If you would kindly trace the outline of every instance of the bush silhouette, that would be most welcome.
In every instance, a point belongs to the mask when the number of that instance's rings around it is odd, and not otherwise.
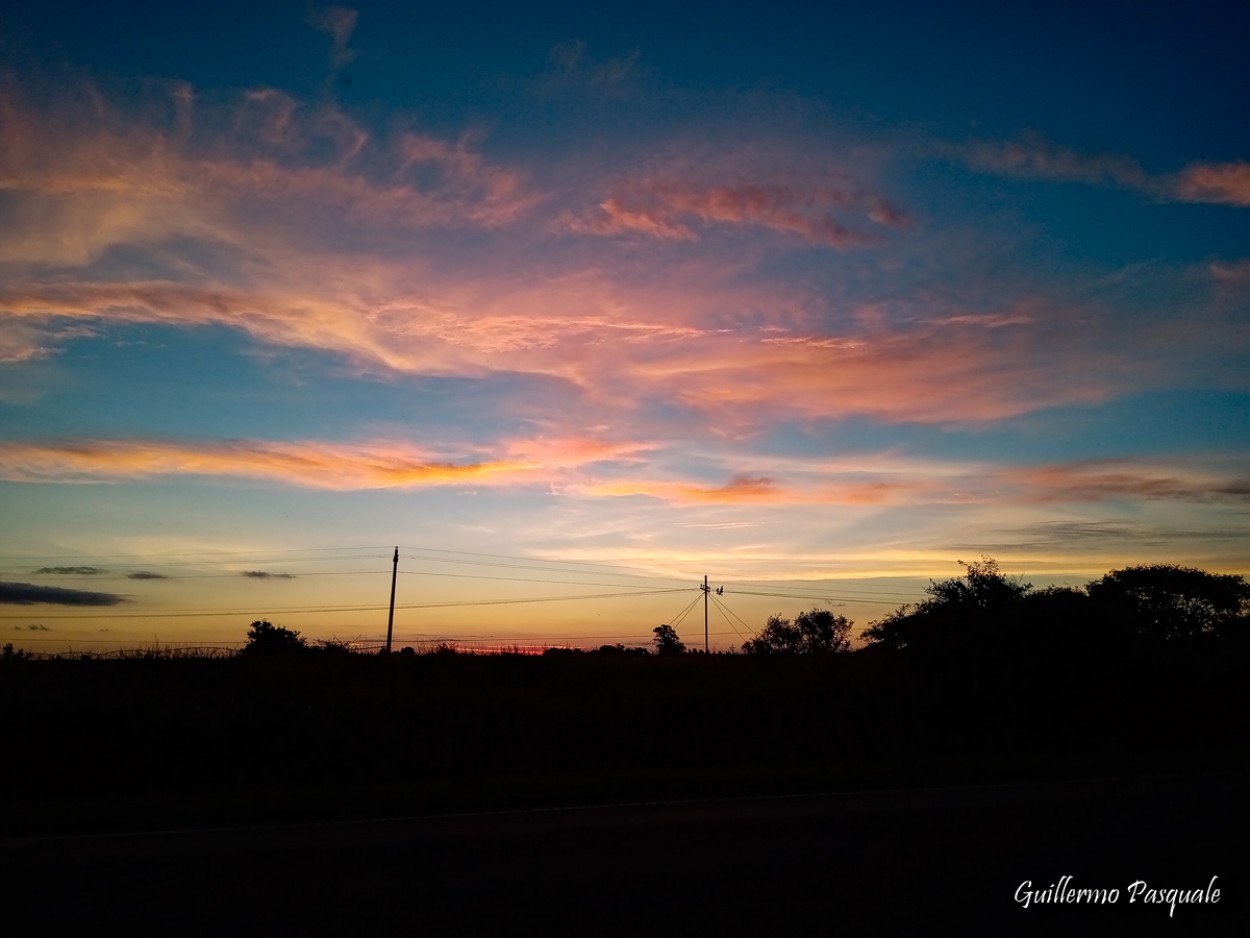
[[[250,657],[285,655],[307,651],[307,642],[297,631],[274,625],[267,620],[257,620],[252,622],[249,628],[246,644],[241,653]]]
[[[800,614],[794,621],[775,615],[769,618],[765,627],[754,640],[749,640],[742,645],[742,651],[747,654],[760,655],[791,654],[819,654],[849,651],[852,621],[843,616],[835,616],[828,610],[814,608]]]

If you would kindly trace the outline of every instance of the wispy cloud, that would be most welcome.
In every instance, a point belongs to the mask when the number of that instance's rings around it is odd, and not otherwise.
[[[1250,162],[1193,162],[1172,173],[1149,173],[1133,158],[1120,155],[1082,153],[1033,134],[1014,141],[975,141],[942,149],[979,171],[1030,178],[1113,186],[1138,191],[1164,201],[1224,204],[1236,206],[1250,206]]]
[[[348,44],[357,22],[358,13],[356,9],[340,6],[331,6],[313,13],[309,19],[315,27],[329,34],[332,39],[331,64],[336,71],[343,68],[355,58],[356,52],[349,48]]]
[[[379,442],[366,446],[315,441],[298,443],[235,442],[189,443],[124,440],[88,440],[36,443],[0,442],[0,477],[15,481],[88,482],[150,478],[178,474],[258,479],[317,489],[346,490],[423,487],[464,484],[483,485],[550,484],[564,471],[610,459],[627,459],[639,451],[638,445],[579,440],[509,440],[504,458],[455,462],[401,442]]]
[[[1003,481],[1017,486],[1020,494],[1033,501],[1073,503],[1124,500],[1241,501],[1250,500],[1250,467],[1243,466],[1237,471],[1216,472],[1200,465],[1171,464],[1150,460],[1093,460],[1073,463],[1032,467],[1003,473]]]
[[[377,141],[333,105],[303,105],[276,89],[256,89],[225,108],[197,108],[189,131],[107,111],[102,116],[72,103],[39,115],[10,92],[0,96],[0,114],[6,126],[6,144],[0,147],[0,190],[9,194],[8,235],[0,247],[0,262],[84,266],[125,244],[156,247],[173,238],[192,238],[251,251],[275,237],[274,245],[349,229],[364,230],[381,225],[418,230],[450,226],[499,226],[513,222],[541,201],[519,171],[492,164],[476,148],[481,139],[472,133],[451,141],[408,131]],[[176,100],[193,100],[186,86],[176,85],[169,93]]]
[[[295,574],[285,573],[275,573],[257,570],[249,570],[247,571],[242,571],[241,575],[246,578],[255,579],[294,579],[298,577]]]
[[[1212,262],[1207,268],[1210,277],[1219,282],[1230,284],[1237,284],[1250,283],[1250,257],[1234,261],[1220,262]]]
[[[45,575],[49,574],[58,575],[81,575],[86,576],[106,574],[108,571],[102,568],[93,566],[53,566],[51,567],[42,567],[33,571],[33,575]]]
[[[1102,154],[1089,155],[1054,143],[1034,133],[1013,141],[974,141],[945,149],[975,169],[985,172],[1022,177],[1118,186],[1136,189],[1146,189],[1152,185],[1151,178],[1136,161],[1128,157]]]
[[[548,67],[534,82],[532,87],[538,95],[545,98],[573,96],[603,100],[620,100],[634,97],[650,71],[642,64],[639,50],[633,50],[622,55],[599,59],[590,54],[584,41],[576,40],[553,46],[548,55]]]

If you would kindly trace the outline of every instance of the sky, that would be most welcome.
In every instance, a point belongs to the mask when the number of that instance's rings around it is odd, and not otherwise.
[[[1241,3],[982,3],[546,4],[74,3],[18,0],[0,16],[0,625],[4,641],[43,652],[243,642],[248,622],[264,617],[316,639],[383,640],[397,544],[396,644],[451,641],[468,648],[646,643],[660,622],[703,645],[702,577],[712,586],[707,641],[735,647],[777,615],[821,605],[867,626],[983,556],[1034,586],[1086,583],[1120,567],[1158,562],[1250,574],[1250,8]]]

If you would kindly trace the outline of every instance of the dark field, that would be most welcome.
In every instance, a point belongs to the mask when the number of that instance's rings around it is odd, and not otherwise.
[[[804,659],[731,656],[377,657],[318,654],[275,660],[16,661],[0,669],[5,738],[3,877],[6,915],[99,927],[108,920],[160,933],[668,933],[713,927],[717,933],[827,934],[841,927],[964,928],[992,922],[1000,932],[1173,929],[1176,934],[1236,933],[1246,920],[1245,802],[1248,791],[1245,661],[1224,649],[1193,648],[1096,659],[933,662],[867,653]],[[1026,879],[1041,891],[1066,874],[1080,887],[1118,888],[1116,905],[1021,907],[1012,897]],[[1219,903],[1177,906],[1128,902],[1129,883],[1188,890],[1205,888],[1218,875]]]

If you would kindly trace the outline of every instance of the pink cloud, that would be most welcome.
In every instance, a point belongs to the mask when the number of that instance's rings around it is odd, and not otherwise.
[[[1221,163],[1223,164],[1199,163],[1188,165],[1180,174],[1176,184],[1176,197],[1184,201],[1215,203],[1239,206],[1250,206],[1250,162]]]
[[[1226,262],[1214,262],[1209,265],[1208,271],[1213,280],[1231,284],[1250,283],[1250,257],[1236,261]]]
[[[906,223],[906,216],[880,196],[818,182],[803,184],[749,182],[710,184],[662,176],[653,176],[620,184],[600,205],[598,211],[583,218],[567,214],[560,221],[565,228],[575,233],[610,235],[636,233],[663,239],[694,240],[698,237],[692,225],[751,226],[800,237],[809,242],[841,249],[879,243],[879,237],[869,232],[852,230],[835,216],[835,211],[863,216],[876,224],[898,227]]]
[[[712,288],[689,306],[682,293],[668,294],[664,320],[645,308],[650,287],[635,296],[594,278],[566,285],[567,294],[540,282],[501,293],[449,286],[439,300],[404,299],[403,272],[384,266],[355,268],[332,260],[311,266],[299,289],[274,282],[263,292],[189,286],[172,282],[19,284],[0,290],[0,316],[35,322],[69,318],[81,321],[157,322],[184,327],[224,323],[269,344],[330,350],[364,366],[406,374],[482,376],[496,371],[556,378],[576,384],[587,397],[578,403],[585,408],[597,400],[630,410],[647,400],[677,403],[704,414],[713,430],[732,433],[782,415],[819,418],[862,414],[885,420],[951,423],[994,420],[1061,403],[1098,401],[1150,379],[1146,363],[1129,377],[1110,365],[1123,357],[1108,343],[1095,342],[1089,325],[1080,336],[1057,326],[1055,312],[1039,319],[1034,309],[841,334],[780,335],[768,328],[719,329],[708,321],[721,301],[742,302],[725,288]],[[355,278],[348,294],[336,283]],[[603,300],[616,295],[618,309]]]
[[[1074,316],[1074,311],[1051,311],[1048,323],[1033,322],[1037,312],[1031,308],[1018,312],[924,324],[834,335],[774,336],[729,335],[702,342],[697,364],[675,351],[637,363],[637,380],[646,386],[664,390],[690,407],[706,411],[716,426],[758,421],[764,413],[820,418],[863,414],[880,420],[949,423],[991,421],[1030,412],[1041,406],[1104,400],[1134,384],[1151,380],[1147,363],[1130,380],[1110,365],[1121,355],[1091,338],[1096,330],[1089,325],[1080,339],[1056,324]]]
[[[84,114],[81,106],[65,105],[37,115],[11,95],[0,95],[6,137],[0,149],[0,189],[11,194],[7,236],[0,247],[0,261],[85,265],[118,245],[156,246],[175,235],[237,245],[242,252],[308,241],[348,229],[500,226],[513,223],[541,202],[541,195],[529,190],[523,173],[487,162],[469,136],[452,143],[413,133],[378,142],[333,105],[305,106],[275,88],[250,90],[230,108],[195,108],[191,90],[180,83],[170,91],[178,115],[170,128],[105,110],[100,116]]]
[[[806,284],[758,278],[752,252],[713,260],[703,252],[668,252],[640,263],[604,259],[593,244],[562,242],[556,255],[524,173],[490,161],[471,132],[452,140],[409,131],[381,141],[362,138],[349,119],[323,106],[309,110],[280,93],[262,91],[237,112],[250,121],[248,134],[213,136],[214,145],[107,114],[96,123],[42,117],[0,98],[18,119],[0,151],[0,185],[13,194],[11,224],[0,250],[8,274],[0,290],[0,316],[13,337],[0,352],[13,362],[54,354],[64,324],[153,323],[189,328],[215,324],[237,329],[266,345],[327,351],[372,374],[556,379],[564,390],[559,410],[572,435],[610,415],[619,424],[696,421],[712,436],[746,436],[778,418],[833,419],[849,416],[946,424],[993,421],[1061,404],[1096,402],[1155,382],[1162,370],[1160,332],[1140,327],[1129,344],[1094,311],[1028,299],[973,314],[947,304],[907,316],[886,315],[874,304],[837,303]],[[746,156],[707,169],[671,165],[622,186],[607,207],[571,223],[662,238],[697,238],[713,227],[751,227],[794,235],[810,243],[851,245],[874,214],[899,225],[903,216],[847,173],[787,171],[768,176]],[[478,239],[507,224],[516,227],[471,256],[442,250],[448,229],[470,229]],[[101,260],[121,246],[144,256],[143,279]],[[331,158],[311,160],[315,134],[332,134]],[[73,267],[98,265],[76,279]],[[250,131],[270,126],[270,140]]]
[[[955,147],[954,152],[975,169],[999,174],[1099,184],[1108,184],[1138,189],[1149,187],[1149,177],[1136,161],[1126,157],[1109,155],[1087,155],[1052,143],[1039,135],[1029,135],[1019,140],[1006,142],[978,141]]]
[[[1226,163],[1193,163],[1174,175],[1147,173],[1136,160],[1125,156],[1084,154],[1052,143],[1037,135],[1031,135],[1017,141],[1004,142],[978,141],[947,149],[975,169],[996,174],[1114,186],[1141,192],[1160,200],[1250,206],[1250,163],[1242,161]]]

